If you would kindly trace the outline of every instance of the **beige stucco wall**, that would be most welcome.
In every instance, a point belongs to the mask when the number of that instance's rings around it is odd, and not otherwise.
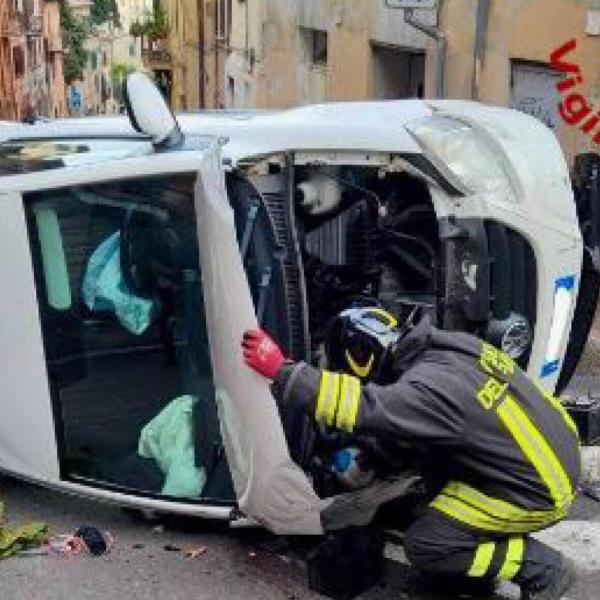
[[[236,99],[249,105],[261,107],[284,107],[324,100],[359,100],[371,97],[373,92],[371,44],[376,43],[390,45],[399,49],[410,49],[427,53],[426,64],[431,64],[434,53],[433,44],[429,38],[403,22],[403,12],[384,8],[384,1],[360,0],[247,0],[243,3],[234,2],[231,50],[226,66],[226,77],[235,78]],[[310,64],[302,39],[301,28],[326,30],[328,34],[328,59],[326,67]],[[418,14],[431,25],[435,23],[435,13],[426,11]],[[237,89],[245,84],[249,86],[250,94],[237,94]],[[425,90],[433,89],[433,82],[426,81]],[[249,59],[253,52],[256,58],[254,63]]]

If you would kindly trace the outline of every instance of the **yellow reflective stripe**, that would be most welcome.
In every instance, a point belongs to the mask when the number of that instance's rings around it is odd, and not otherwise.
[[[450,482],[442,491],[443,494],[453,496],[458,498],[478,509],[500,519],[506,520],[530,522],[534,525],[541,523],[545,523],[554,518],[554,511],[536,511],[524,509],[505,501],[488,496],[466,484],[458,482]]]
[[[563,419],[567,428],[579,438],[579,431],[577,426],[560,400],[536,381],[532,380],[539,393],[550,403],[553,408],[559,412]]]
[[[334,421],[335,414],[339,397],[339,381],[340,377],[337,373],[333,373],[326,370],[322,371],[317,401],[315,417],[317,422],[326,422],[328,426],[332,426]]]
[[[341,381],[340,398],[336,421],[336,427],[343,429],[343,425],[345,422],[345,416],[348,409],[347,406],[349,403],[349,383],[351,386],[351,380],[350,376],[343,374],[345,375],[341,375]]]
[[[476,552],[473,562],[467,574],[470,577],[482,577],[486,575],[491,564],[496,545],[494,542],[488,542],[479,545]]]
[[[563,516],[573,499],[573,491],[569,480],[562,466],[551,448],[523,410],[512,396],[507,395],[504,401],[497,409],[497,414],[509,431],[527,458],[532,464],[547,487],[554,502],[557,519]]]
[[[327,371],[323,371],[321,375],[316,407],[315,418],[318,423],[324,421],[326,410],[326,404],[330,399],[329,390],[331,374]]]
[[[329,427],[332,427],[334,423],[335,415],[337,409],[339,404],[340,392],[340,375],[336,373],[331,374],[332,379],[331,392],[331,401],[328,406],[328,410],[326,416],[326,422]]]
[[[461,522],[476,528],[486,530],[499,532],[503,531],[503,526],[489,516],[481,513],[469,506],[456,499],[440,495],[430,504],[430,506],[451,517]]]
[[[341,429],[350,433],[354,427],[357,409],[360,396],[360,383],[357,378],[347,375],[342,375],[342,380],[340,396],[340,401],[336,421],[336,426]]]
[[[528,533],[534,530],[542,528],[556,521],[555,512],[549,511],[535,521],[529,521],[509,520],[498,517],[477,509],[461,499],[445,495],[441,492],[429,506],[459,521],[475,528],[490,531],[506,533]]]
[[[348,432],[351,433],[354,429],[356,422],[357,415],[360,402],[361,394],[361,388],[359,380],[355,380],[354,385],[353,393],[350,406],[348,417]]]
[[[512,580],[517,574],[523,561],[524,547],[524,539],[521,537],[511,537],[508,542],[507,552],[505,560],[496,578],[501,581],[505,581]]]
[[[398,323],[397,319],[393,315],[386,311],[382,309],[378,308],[369,308],[369,314],[374,315],[378,315],[384,319],[385,323],[388,327],[393,328],[397,327]]]

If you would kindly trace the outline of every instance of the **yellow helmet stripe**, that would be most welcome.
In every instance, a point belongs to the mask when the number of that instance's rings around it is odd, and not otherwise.
[[[353,371],[358,377],[364,378],[368,376],[372,369],[375,357],[373,352],[365,365],[361,365],[353,359],[351,355],[347,349],[345,353],[346,360]]]
[[[377,315],[381,317],[386,321],[386,325],[391,328],[395,328],[398,324],[397,319],[393,315],[386,311],[382,309],[378,308],[369,308],[369,314],[373,314]]]

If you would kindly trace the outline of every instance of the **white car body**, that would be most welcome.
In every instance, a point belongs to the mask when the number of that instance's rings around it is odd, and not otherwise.
[[[203,291],[221,429],[240,512],[279,533],[321,533],[321,513],[337,501],[318,497],[305,473],[291,460],[283,428],[266,382],[243,367],[239,349],[240,333],[257,322],[236,239],[233,218],[224,183],[224,171],[249,168],[270,156],[288,154],[296,165],[365,165],[389,169],[394,164],[426,182],[437,218],[452,222],[473,219],[497,221],[517,232],[531,245],[537,266],[536,318],[527,371],[550,389],[554,389],[568,342],[582,266],[583,247],[567,166],[555,136],[537,120],[515,111],[467,102],[405,100],[385,102],[330,104],[270,112],[188,114],[177,117],[187,142],[181,148],[156,151],[144,136],[134,133],[126,117],[69,119],[29,126],[0,126],[0,140],[34,145],[74,139],[87,140],[94,149],[86,154],[62,153],[60,167],[18,174],[4,174],[0,162],[0,278],[3,304],[0,316],[0,377],[2,416],[0,427],[0,468],[7,473],[69,492],[137,507],[214,518],[232,518],[232,504],[182,502],[177,499],[136,494],[66,477],[62,469],[41,327],[23,197],[33,192],[166,174],[198,173],[195,197]],[[509,199],[493,190],[474,192],[437,157],[430,154],[408,127],[434,117],[447,117],[476,131],[507,173],[514,196]],[[436,177],[406,160],[407,155],[424,156],[439,170]],[[462,266],[466,282],[477,275],[466,263]]]

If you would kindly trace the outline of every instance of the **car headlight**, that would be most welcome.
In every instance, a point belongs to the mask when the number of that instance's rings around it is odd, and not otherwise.
[[[409,123],[406,127],[429,155],[433,155],[434,160],[441,161],[461,183],[474,192],[493,194],[503,201],[516,203],[517,197],[502,158],[482,135],[467,123],[447,116],[432,116]]]
[[[554,305],[549,338],[543,365],[540,374],[542,378],[558,370],[560,361],[560,348],[563,341],[569,331],[571,311],[575,293],[575,278],[573,275],[557,278],[555,284]]]

